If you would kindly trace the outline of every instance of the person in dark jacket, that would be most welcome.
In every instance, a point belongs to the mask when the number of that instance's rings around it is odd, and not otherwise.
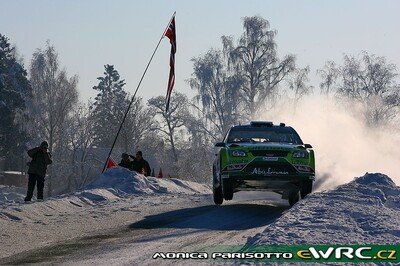
[[[140,173],[144,174],[145,176],[149,176],[151,173],[151,169],[148,162],[147,161],[143,159],[142,151],[138,151],[134,160],[132,163],[132,169],[137,172]],[[133,157],[132,155],[131,157]]]
[[[40,146],[29,150],[27,153],[32,159],[30,163],[29,162],[28,175],[29,175],[27,196],[25,197],[25,201],[27,202],[31,201],[36,184],[37,184],[37,200],[43,200],[43,192],[46,172],[47,170],[47,166],[52,163],[51,155],[48,151],[48,143],[45,141],[43,141]]]
[[[123,153],[121,157],[121,161],[118,165],[122,167],[126,168],[130,170],[132,170],[132,160],[131,162],[129,158],[130,156],[130,155],[126,153]]]

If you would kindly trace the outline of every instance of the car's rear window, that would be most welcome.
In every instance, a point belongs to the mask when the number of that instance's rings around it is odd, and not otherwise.
[[[227,137],[226,142],[231,143],[247,142],[252,143],[264,143],[269,142],[284,143],[299,144],[303,144],[301,140],[296,131],[289,127],[232,127]]]

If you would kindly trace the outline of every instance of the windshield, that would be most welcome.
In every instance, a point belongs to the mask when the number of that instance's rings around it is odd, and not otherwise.
[[[232,128],[229,133],[227,140],[228,143],[238,143],[242,142],[257,143],[275,142],[279,143],[302,144],[301,140],[297,133],[291,128],[282,128],[284,127],[274,128],[275,127],[267,128],[264,127],[260,128],[252,128]]]

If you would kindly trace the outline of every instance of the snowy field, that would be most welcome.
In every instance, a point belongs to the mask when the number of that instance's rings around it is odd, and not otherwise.
[[[157,251],[191,251],[202,250],[215,245],[237,245],[299,243],[400,243],[400,188],[396,186],[390,178],[381,174],[368,174],[333,190],[314,193],[291,208],[279,195],[267,193],[236,193],[233,200],[220,206],[213,205],[210,186],[176,179],[160,179],[142,176],[124,169],[117,168],[108,171],[83,190],[70,195],[66,195],[31,204],[18,203],[21,199],[17,192],[0,203],[0,264],[14,264],[27,263],[77,265],[135,265],[154,265],[153,254]],[[162,264],[172,264],[172,261],[164,262],[158,261]],[[0,191],[8,191],[3,186]],[[182,265],[188,262],[179,261]]]

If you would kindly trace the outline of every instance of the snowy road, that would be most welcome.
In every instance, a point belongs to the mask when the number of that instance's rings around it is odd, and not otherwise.
[[[243,192],[235,193],[234,199],[218,207],[213,204],[209,185],[174,179],[161,180],[156,178],[147,178],[123,169],[115,169],[105,173],[90,188],[70,194],[31,204],[23,204],[11,200],[13,194],[6,191],[3,202],[0,206],[0,265],[26,264],[55,265],[172,265],[188,265],[188,260],[154,260],[153,255],[157,252],[189,252],[212,251],[211,247],[222,245],[248,246],[270,244],[361,244],[365,243],[388,244],[400,243],[400,189],[388,176],[377,173],[366,174],[334,189],[311,194],[291,208],[276,194],[257,192]],[[190,264],[209,264],[208,260],[196,261],[191,259]]]
[[[11,264],[31,263],[76,265],[101,264],[135,265],[139,263],[143,265],[154,265],[155,261],[151,258],[155,252],[184,251],[188,252],[203,250],[213,245],[228,244],[244,245],[247,241],[247,237],[261,232],[265,226],[275,221],[289,206],[277,196],[265,193],[261,195],[262,200],[258,199],[259,195],[238,194],[235,200],[221,206],[215,206],[212,202],[210,195],[190,196],[191,200],[184,203],[180,202],[176,207],[164,212],[155,213],[135,222],[126,221],[125,226],[109,232],[76,239],[66,242],[16,255],[9,260],[3,262]],[[164,263],[158,259],[157,263]]]

